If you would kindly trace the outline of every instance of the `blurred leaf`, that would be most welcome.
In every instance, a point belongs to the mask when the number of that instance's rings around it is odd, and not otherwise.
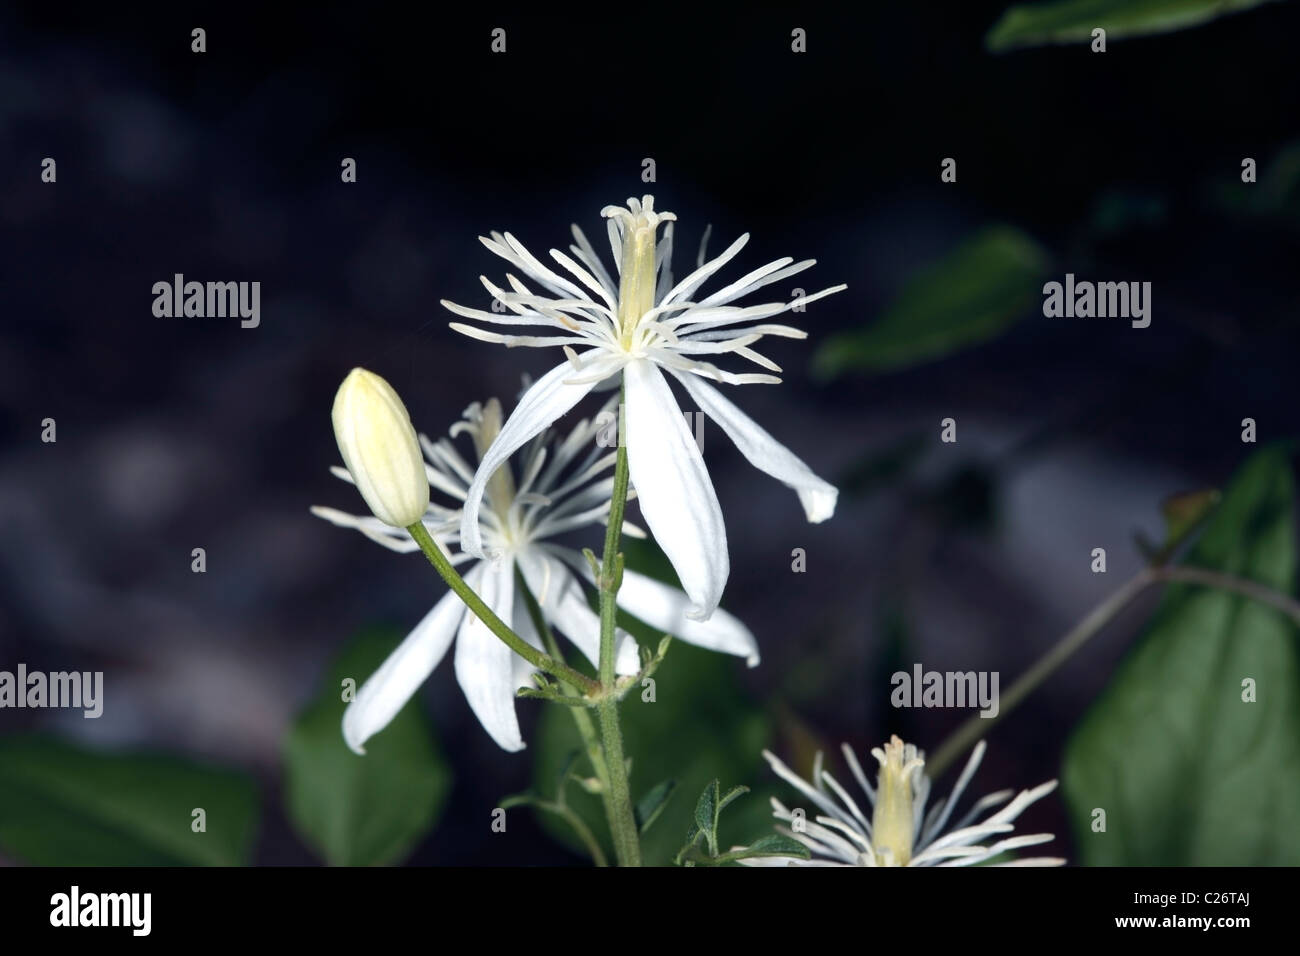
[[[1141,638],[1075,732],[1065,753],[1063,780],[1084,862],[1095,865],[1300,865],[1300,648],[1295,627],[1278,611],[1242,597],[1202,587],[1172,585]],[[1294,590],[1295,561],[1293,480],[1286,450],[1274,446],[1257,452],[1239,471],[1186,562],[1192,566],[1214,569],[1253,580],[1289,594]],[[1107,833],[1093,833],[1090,826],[1094,807],[1106,810]],[[1257,681],[1257,703],[1242,702],[1242,679]]]
[[[352,753],[342,739],[341,722],[346,705],[340,697],[343,678],[354,678],[358,689],[400,641],[390,633],[365,633],[343,651],[310,705],[300,715],[289,734],[285,750],[286,811],[302,838],[332,865],[376,865],[401,861],[433,826],[448,796],[451,778],[427,720],[418,705],[418,695],[402,709],[389,726],[367,742],[365,756]]]
[[[249,863],[259,814],[257,788],[248,776],[163,755],[95,753],[56,739],[35,735],[0,738],[0,846],[16,857],[40,866],[120,866],[243,865]],[[193,832],[194,809],[204,809],[206,832]]]
[[[890,370],[939,359],[964,347],[991,340],[1038,304],[1049,257],[1030,237],[1006,225],[985,228],[941,260],[911,277],[878,321],[863,330],[830,337],[816,352],[813,373],[827,379],[849,370]]]
[[[740,802],[729,814],[728,826],[735,825],[741,834],[772,829],[768,795],[777,792],[777,785],[760,757],[770,735],[771,720],[741,691],[737,675],[745,669],[740,659],[700,649],[676,640],[656,675],[656,702],[645,702],[635,687],[620,705],[625,751],[633,759],[632,790],[637,793],[651,782],[671,777],[685,794],[699,793],[713,777],[761,784],[761,796]],[[540,787],[547,785],[565,754],[582,745],[567,708],[545,706],[530,749],[534,749],[534,778]],[[679,848],[695,809],[690,800],[673,800],[665,806],[653,828],[641,838],[646,865],[668,865]],[[624,539],[627,566],[675,584],[667,561],[657,547],[647,541]],[[568,803],[609,848],[604,812],[598,797],[574,791]],[[580,854],[585,852],[566,825],[550,818],[538,820],[552,837]],[[622,614],[619,620],[643,646],[654,647],[661,634]]]
[[[1052,2],[1017,5],[1007,9],[985,37],[986,47],[991,53],[1046,44],[1090,41],[1093,29],[1104,28],[1108,39],[1163,33],[1197,26],[1224,15],[1243,11],[1273,0],[1056,0]]]
[[[640,833],[645,833],[661,814],[675,790],[677,784],[672,780],[665,780],[651,788],[635,806],[635,814]]]

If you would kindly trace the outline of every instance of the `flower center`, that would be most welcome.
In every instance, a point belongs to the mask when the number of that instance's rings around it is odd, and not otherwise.
[[[904,745],[903,741],[895,735],[883,748],[873,751],[880,764],[872,825],[873,849],[894,865],[905,866],[911,861],[914,839],[913,775],[923,769],[924,763],[914,747]]]
[[[656,230],[661,222],[676,220],[670,212],[655,213],[653,206],[653,196],[646,195],[639,204],[635,199],[630,199],[628,208],[608,207],[602,213],[608,217],[617,216],[622,222],[622,249],[617,313],[620,343],[625,350],[633,349],[635,331],[643,318],[655,306],[654,297],[657,278],[656,259]]]
[[[513,477],[508,462],[497,469],[488,482],[485,495],[491,508],[501,519],[503,528],[507,525],[509,512],[515,496]],[[500,432],[502,424],[502,408],[497,398],[491,398],[482,406],[477,426],[471,430],[478,460],[482,460],[487,450]]]

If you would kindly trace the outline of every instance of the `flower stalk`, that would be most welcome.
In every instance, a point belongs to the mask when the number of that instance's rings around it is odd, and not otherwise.
[[[596,708],[607,779],[603,799],[619,866],[641,866],[641,857],[638,830],[633,809],[617,709],[618,703],[615,668],[616,598],[622,580],[623,558],[619,548],[629,483],[629,473],[625,440],[620,436],[615,468],[612,496],[599,581],[601,631],[599,665],[601,696]]]
[[[538,668],[588,695],[594,694],[601,689],[598,684],[579,672],[531,646],[502,621],[468,585],[455,569],[419,520],[405,528],[438,573],[448,585],[489,630],[521,657]]]

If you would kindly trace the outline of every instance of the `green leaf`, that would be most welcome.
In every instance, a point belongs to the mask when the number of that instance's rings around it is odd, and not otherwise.
[[[719,799],[716,817],[720,816],[721,812],[739,797],[749,792],[749,788],[743,785],[739,785],[734,787]]]
[[[365,756],[352,753],[342,739],[341,722],[346,703],[340,698],[343,679],[352,678],[358,689],[399,642],[393,634],[371,632],[360,637],[344,650],[315,697],[296,721],[288,737],[285,752],[286,810],[300,836],[331,865],[376,865],[401,861],[434,825],[449,793],[451,778],[417,698],[408,703],[385,729],[367,742]]]
[[[941,358],[962,348],[993,339],[1039,303],[1042,281],[1049,267],[1048,255],[1028,236],[1009,226],[993,226],[982,230],[939,261],[911,277],[878,321],[862,330],[830,337],[818,350],[813,361],[813,374],[828,379],[850,370],[880,371],[897,369]]]
[[[703,790],[696,806],[693,821],[694,828],[689,839],[696,833],[703,833],[712,856],[717,854],[717,827],[719,807],[719,781],[715,778]]]
[[[985,37],[986,48],[991,52],[1048,44],[1090,41],[1093,29],[1104,28],[1108,39],[1170,32],[1200,25],[1224,15],[1252,8],[1272,0],[1058,0],[1051,2],[1018,5],[1007,9]]]
[[[805,859],[810,858],[810,853],[806,846],[793,839],[777,832],[762,837],[743,849],[732,851],[724,855],[728,860],[778,856]]]
[[[637,804],[635,808],[635,814],[639,830],[643,835],[663,812],[676,787],[676,782],[670,779],[661,782],[653,787]]]
[[[1095,865],[1300,865],[1300,636],[1291,621],[1275,609],[1233,594],[1192,585],[1171,585],[1140,639],[1074,733],[1064,755],[1063,786],[1084,862]],[[1284,593],[1293,594],[1296,562],[1293,479],[1286,449],[1271,446],[1255,454],[1237,473],[1187,560],[1187,565],[1212,569],[1255,581]],[[1243,679],[1255,680],[1257,703],[1243,702]],[[1106,832],[1092,832],[1093,810],[1106,812]]]
[[[259,812],[255,783],[245,775],[168,756],[136,753],[115,754],[94,752],[40,734],[0,738],[0,846],[17,858],[41,866],[117,866],[244,865],[250,861]],[[194,809],[203,809],[205,832],[194,832]]]

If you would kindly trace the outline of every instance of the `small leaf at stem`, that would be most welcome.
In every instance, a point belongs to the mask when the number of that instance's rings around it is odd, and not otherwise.
[[[635,807],[636,817],[640,833],[645,833],[658,818],[664,810],[676,787],[676,781],[670,779],[661,782],[653,787],[644,795]]]
[[[717,855],[717,820],[720,786],[719,782],[715,777],[704,789],[697,803],[694,820],[695,825],[707,841],[710,855]]]

